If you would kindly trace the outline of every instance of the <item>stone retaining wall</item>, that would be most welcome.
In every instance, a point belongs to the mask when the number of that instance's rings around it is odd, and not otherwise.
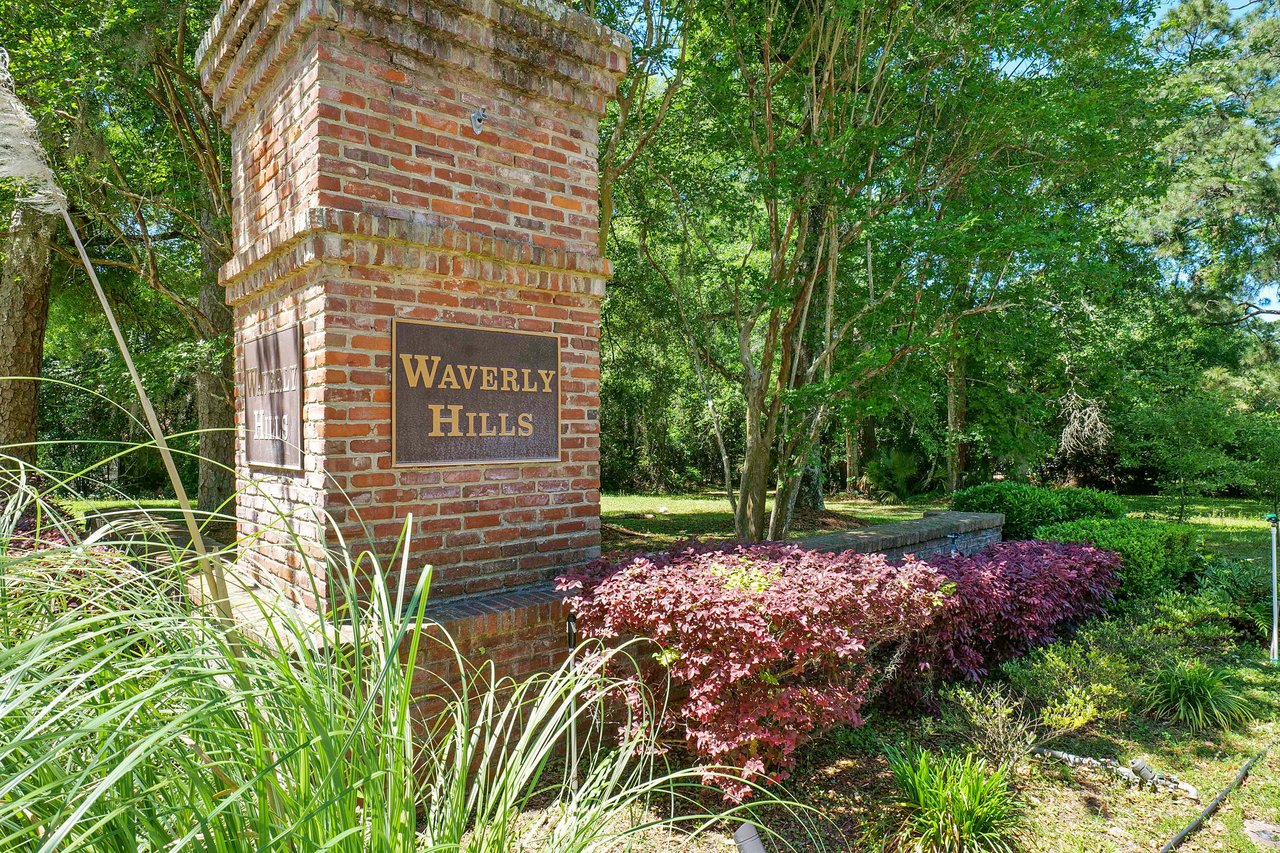
[[[826,552],[853,551],[859,553],[883,553],[892,560],[910,554],[925,560],[950,554],[953,550],[968,555],[1002,540],[1003,515],[998,513],[981,513],[946,511],[927,511],[922,518],[799,539],[796,543],[805,547]]]

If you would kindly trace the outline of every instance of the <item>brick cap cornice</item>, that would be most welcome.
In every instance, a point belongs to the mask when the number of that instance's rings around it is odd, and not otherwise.
[[[500,282],[505,267],[518,267],[566,274],[577,286],[561,287],[602,297],[605,283],[612,274],[611,262],[596,255],[555,249],[474,234],[455,228],[368,213],[357,213],[330,208],[314,208],[283,220],[221,268],[220,281],[227,290],[227,302],[234,304],[274,285],[285,277],[320,263],[375,264],[380,268],[438,273],[436,261],[441,255],[460,257],[492,268],[474,271],[474,277]],[[408,250],[397,253],[385,250],[396,247]]]
[[[627,37],[554,0],[223,0],[199,48],[197,59],[201,82],[230,126],[304,40],[305,34],[318,27],[335,27],[381,42],[394,50],[449,64],[492,78],[495,83],[547,95],[575,108],[602,112],[605,101],[613,96],[632,49]],[[561,91],[548,92],[545,80],[550,77],[570,84]],[[476,55],[487,57],[488,63],[476,64]]]
[[[459,596],[428,603],[425,614],[428,619],[447,625],[452,622],[546,605],[559,605],[576,596],[576,592],[560,590],[553,580],[525,586],[504,589],[468,596]]]

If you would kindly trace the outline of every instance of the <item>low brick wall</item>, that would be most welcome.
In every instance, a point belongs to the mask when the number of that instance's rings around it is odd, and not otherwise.
[[[568,648],[566,626],[569,611],[563,592],[556,590],[554,583],[540,583],[520,589],[469,599],[455,599],[428,606],[426,617],[446,633],[463,657],[476,666],[492,659],[497,677],[523,678],[538,672],[550,671],[564,661]],[[421,645],[415,662],[414,693],[424,696],[438,692],[455,674],[456,662],[453,650],[441,642],[426,642]]]
[[[945,556],[955,551],[968,555],[1002,540],[1003,515],[998,513],[981,513],[946,511],[927,511],[922,518],[865,528],[797,539],[795,543],[811,549],[827,552],[853,551],[857,553],[882,553],[892,560],[911,554],[923,559]]]

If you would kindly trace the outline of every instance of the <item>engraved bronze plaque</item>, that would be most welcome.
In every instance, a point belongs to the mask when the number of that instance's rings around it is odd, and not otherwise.
[[[559,461],[560,455],[560,355],[557,335],[397,320],[392,326],[392,463],[397,466],[439,466],[487,462]]]
[[[247,442],[246,459],[251,466],[302,470],[302,376],[300,327],[296,324],[281,331],[246,341],[244,353],[245,368],[242,391],[245,409]]]

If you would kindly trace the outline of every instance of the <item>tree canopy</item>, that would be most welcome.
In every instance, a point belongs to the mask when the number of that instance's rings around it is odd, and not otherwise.
[[[584,0],[580,8],[633,38],[634,58],[603,127],[600,149],[602,248],[617,265],[603,308],[601,483],[609,490],[725,490],[742,539],[782,538],[795,511],[834,487],[897,497],[950,490],[997,476],[1192,493],[1240,491],[1276,497],[1280,466],[1280,391],[1276,307],[1267,300],[1279,278],[1280,8],[1264,1],[1237,12],[1217,0],[1187,0],[1163,11],[1148,0],[864,0]],[[215,272],[229,254],[228,145],[197,83],[192,54],[217,4],[73,0],[54,6],[0,0],[0,34],[24,100],[35,114],[89,243],[174,432],[201,431],[186,447],[211,461],[189,467],[208,509],[229,496],[229,324]],[[44,356],[40,437],[78,441],[44,447],[54,466],[85,466],[110,454],[83,439],[120,440],[129,418],[105,414],[75,385],[112,397],[124,377],[60,238],[51,240]],[[143,463],[103,478],[135,492],[163,487]],[[14,225],[5,251],[12,257],[22,233]]]

